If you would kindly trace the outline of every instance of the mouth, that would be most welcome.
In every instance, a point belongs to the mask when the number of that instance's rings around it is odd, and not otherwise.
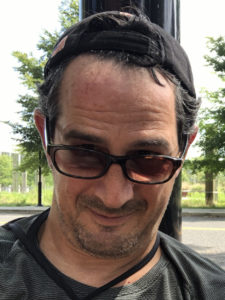
[[[126,215],[116,215],[103,213],[94,211],[93,209],[90,209],[90,212],[94,219],[96,223],[97,223],[104,226],[119,226],[124,224],[130,218],[133,213],[130,213]]]

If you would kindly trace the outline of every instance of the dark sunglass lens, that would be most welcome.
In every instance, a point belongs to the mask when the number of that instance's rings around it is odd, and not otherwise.
[[[157,182],[161,182],[169,178],[173,170],[173,161],[169,159],[161,157],[147,156],[145,157],[141,157],[128,160],[126,166],[129,177],[130,177],[135,180],[141,182],[148,182],[152,183]]]
[[[105,156],[93,151],[82,149],[57,149],[55,155],[55,161],[60,171],[67,174],[80,177],[84,177],[91,178],[100,175],[103,171],[105,167],[106,163]]]

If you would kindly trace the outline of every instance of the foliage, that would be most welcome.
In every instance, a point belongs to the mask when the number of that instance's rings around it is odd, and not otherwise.
[[[215,208],[225,208],[225,193],[219,193],[218,196],[218,201],[214,202],[211,206],[206,205],[205,201],[205,197],[204,192],[191,192],[189,193],[188,193],[187,197],[182,199],[182,204],[181,202],[183,209],[184,207],[187,208],[210,208],[208,207]]]
[[[41,166],[45,174],[49,172],[39,136],[33,121],[33,111],[38,105],[38,86],[43,82],[43,70],[47,59],[51,54],[55,44],[61,32],[78,20],[78,0],[63,0],[60,6],[59,11],[60,30],[52,33],[46,30],[45,29],[37,45],[40,55],[39,57],[34,57],[32,53],[28,55],[29,54],[17,51],[13,51],[13,56],[17,58],[18,62],[18,66],[14,68],[18,73],[22,84],[27,88],[27,94],[19,96],[17,102],[22,106],[22,110],[19,112],[21,117],[21,123],[6,122],[12,127],[13,132],[16,136],[15,140],[18,142],[19,148],[23,155],[23,161],[19,169],[23,171],[28,169],[32,171],[37,170]]]
[[[203,184],[205,179],[204,176],[204,172],[200,170],[197,169],[193,170],[193,163],[192,159],[186,159],[183,166],[182,171],[182,181],[184,182],[188,182],[193,185],[194,184],[199,183]]]
[[[215,177],[219,172],[223,172],[225,169],[225,88],[221,88],[216,91],[211,91],[203,90],[203,99],[209,102],[209,106],[201,111],[199,126],[200,136],[199,140],[196,144],[201,150],[202,154],[200,158],[192,160],[189,164],[193,172],[201,170],[205,172],[210,172]],[[221,80],[225,81],[225,37],[220,37],[216,39],[212,38],[208,38],[208,42],[207,44],[211,55],[204,56],[209,66],[213,68],[213,69]]]
[[[213,181],[217,175],[225,170],[225,88],[221,88],[215,91],[207,91],[206,88],[203,92],[203,99],[208,102],[208,107],[201,111],[199,125],[200,137],[196,145],[201,149],[201,156],[192,160],[187,163],[194,174],[201,170],[205,175],[205,200],[208,205],[213,205],[214,197],[213,188]],[[218,37],[217,39],[209,38],[207,44],[210,54],[205,56],[208,66],[212,68],[220,79],[221,79],[223,84],[225,80],[225,37]]]
[[[0,155],[0,185],[6,187],[11,185],[12,183],[12,161],[11,157],[5,154],[1,154],[3,155]]]
[[[191,176],[191,172],[188,176],[183,177],[183,173],[187,172],[186,171],[185,168],[182,173],[183,180],[182,183],[182,192],[187,192],[187,194],[183,193],[182,194],[182,207],[197,208],[207,208],[211,207],[218,208],[225,208],[225,189],[224,184],[225,176],[222,172],[216,177],[214,181],[215,183],[214,200],[211,204],[206,203],[205,198],[205,185],[203,179],[204,173],[201,171]],[[188,174],[190,171],[188,168],[187,170]]]
[[[225,81],[225,37],[219,36],[221,37],[219,37],[215,39],[211,37],[208,37],[207,45],[209,50],[210,50],[211,55],[206,55],[205,58],[209,66],[213,66],[212,67],[219,77],[224,81]]]
[[[9,192],[0,192],[0,206],[33,206],[37,205],[37,189],[35,189],[27,193]],[[49,206],[51,205],[52,195],[52,189],[48,189],[43,191],[43,199],[42,204],[45,206]]]
[[[62,33],[66,29],[71,26],[79,20],[78,15],[79,17],[79,12],[78,1],[70,0],[64,0],[61,2],[60,9],[60,19],[61,29]]]

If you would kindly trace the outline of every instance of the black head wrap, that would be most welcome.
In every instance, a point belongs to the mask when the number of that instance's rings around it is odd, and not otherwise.
[[[67,30],[59,40],[51,56],[46,65],[44,74],[46,78],[51,71],[59,64],[65,60],[83,53],[95,50],[109,50],[125,52],[137,55],[144,55],[148,57],[147,64],[146,62],[140,66],[149,67],[158,65],[176,76],[185,90],[193,97],[196,97],[191,67],[187,56],[180,44],[169,34],[159,26],[151,22],[146,18],[141,17],[131,14],[126,14],[119,12],[105,12],[93,15],[76,24]],[[121,22],[115,21],[118,17],[122,19],[126,18],[128,22]]]

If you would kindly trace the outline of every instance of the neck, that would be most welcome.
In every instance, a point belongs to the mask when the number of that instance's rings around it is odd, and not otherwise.
[[[51,216],[51,210],[49,216],[39,231],[39,240],[40,248],[51,263],[60,271],[65,275],[73,279],[89,286],[100,287],[128,270],[142,260],[147,255],[154,245],[156,238],[156,234],[145,248],[141,248],[130,256],[121,258],[99,258],[91,255],[73,246],[67,239],[61,230],[60,224],[56,224]],[[136,281],[146,274],[159,260],[161,255],[161,249],[159,247],[154,256],[143,268],[123,281],[116,285],[119,286],[132,283]]]

